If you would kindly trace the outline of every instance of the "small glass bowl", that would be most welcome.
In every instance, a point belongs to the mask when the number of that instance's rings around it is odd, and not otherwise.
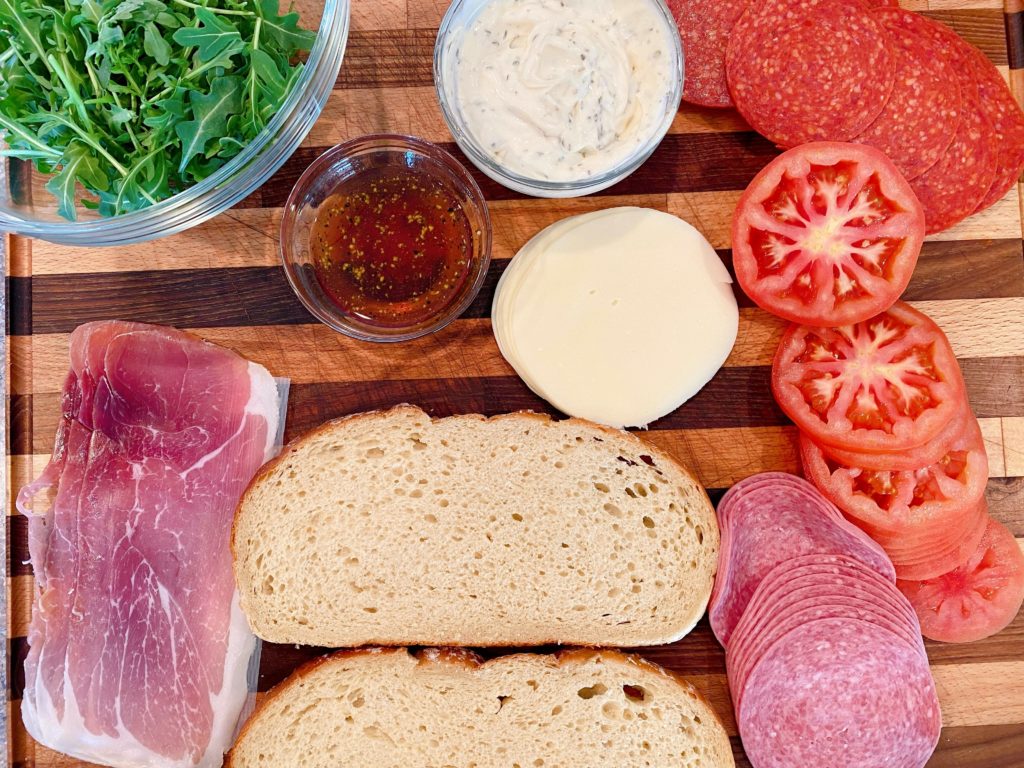
[[[424,336],[444,328],[466,311],[478,294],[486,277],[491,257],[492,232],[489,212],[481,190],[464,166],[440,147],[417,138],[398,135],[369,135],[335,146],[316,159],[296,183],[286,203],[281,226],[280,252],[287,279],[303,305],[322,323],[343,334],[359,340],[379,342],[400,342]],[[395,327],[384,327],[368,323],[341,308],[325,293],[314,272],[310,247],[311,232],[320,210],[341,184],[363,172],[388,166],[414,168],[421,173],[427,173],[449,189],[462,204],[474,234],[468,274],[463,290],[429,317],[414,325]]]
[[[458,146],[481,172],[503,186],[526,195],[545,198],[569,198],[594,194],[619,182],[637,170],[654,152],[669,130],[681,104],[684,80],[684,52],[673,14],[663,0],[650,0],[661,14],[674,44],[671,51],[673,71],[672,86],[661,121],[646,142],[618,165],[599,175],[571,181],[552,181],[526,177],[504,168],[491,157],[471,133],[458,106],[455,71],[455,55],[463,35],[490,0],[454,0],[442,20],[434,48],[433,67],[435,85],[443,116]]]

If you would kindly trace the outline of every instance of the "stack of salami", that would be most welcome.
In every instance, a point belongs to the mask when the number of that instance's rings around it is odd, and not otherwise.
[[[997,69],[983,54],[942,23],[883,3],[857,0],[670,0],[683,38],[687,68],[684,97],[693,103],[720,107],[735,106],[755,130],[785,149],[813,141],[853,141],[871,145],[887,153],[911,184],[925,207],[928,233],[941,231],[1001,200],[1024,171],[1024,115]]]
[[[808,483],[790,474],[768,473],[742,480],[727,493],[718,507],[723,552],[709,612],[712,628],[727,652],[727,668],[739,732],[754,768],[922,768],[935,749],[941,728],[940,708],[914,610],[896,586],[893,566],[879,546],[849,522]]]

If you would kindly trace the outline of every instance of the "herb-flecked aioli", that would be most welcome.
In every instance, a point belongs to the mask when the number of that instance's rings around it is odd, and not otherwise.
[[[552,181],[580,181],[615,169],[648,142],[665,120],[677,75],[674,56],[675,32],[655,0],[494,0],[487,4],[454,45],[455,98],[470,133],[491,157],[506,170],[530,178]]]
[[[398,327],[417,323],[435,316],[461,294],[471,271],[470,266],[474,237],[469,218],[457,194],[438,179],[413,167],[387,167],[370,169],[346,181],[322,206],[311,232],[311,252],[315,275],[324,292],[345,312],[379,327]]]

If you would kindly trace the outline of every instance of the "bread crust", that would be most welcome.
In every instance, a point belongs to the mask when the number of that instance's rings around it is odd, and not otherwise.
[[[455,666],[471,672],[496,662],[519,656],[544,657],[552,660],[558,668],[575,663],[584,663],[596,658],[635,667],[669,680],[680,687],[688,696],[702,704],[714,718],[719,728],[725,733],[725,726],[707,698],[682,675],[637,655],[616,650],[585,648],[569,648],[551,654],[517,653],[486,659],[466,648],[445,647],[427,648],[414,652],[405,647],[387,648],[381,647],[340,650],[326,654],[301,665],[287,678],[272,688],[257,706],[239,733],[236,744],[241,743],[262,712],[300,680],[307,677],[325,664],[377,655],[402,655],[412,658],[421,666]],[[225,768],[236,768],[233,759],[236,746],[225,755]]]

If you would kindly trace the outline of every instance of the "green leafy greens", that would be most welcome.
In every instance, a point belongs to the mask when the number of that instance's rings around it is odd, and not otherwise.
[[[311,48],[315,35],[299,27],[297,12],[281,13],[275,0],[0,0],[0,131],[6,144],[0,155],[32,161],[40,172],[52,175],[45,188],[57,197],[59,214],[74,220],[76,197],[83,189],[90,195],[81,203],[107,216],[141,209],[171,196],[215,173],[260,133],[278,110],[303,70],[296,55]]]

